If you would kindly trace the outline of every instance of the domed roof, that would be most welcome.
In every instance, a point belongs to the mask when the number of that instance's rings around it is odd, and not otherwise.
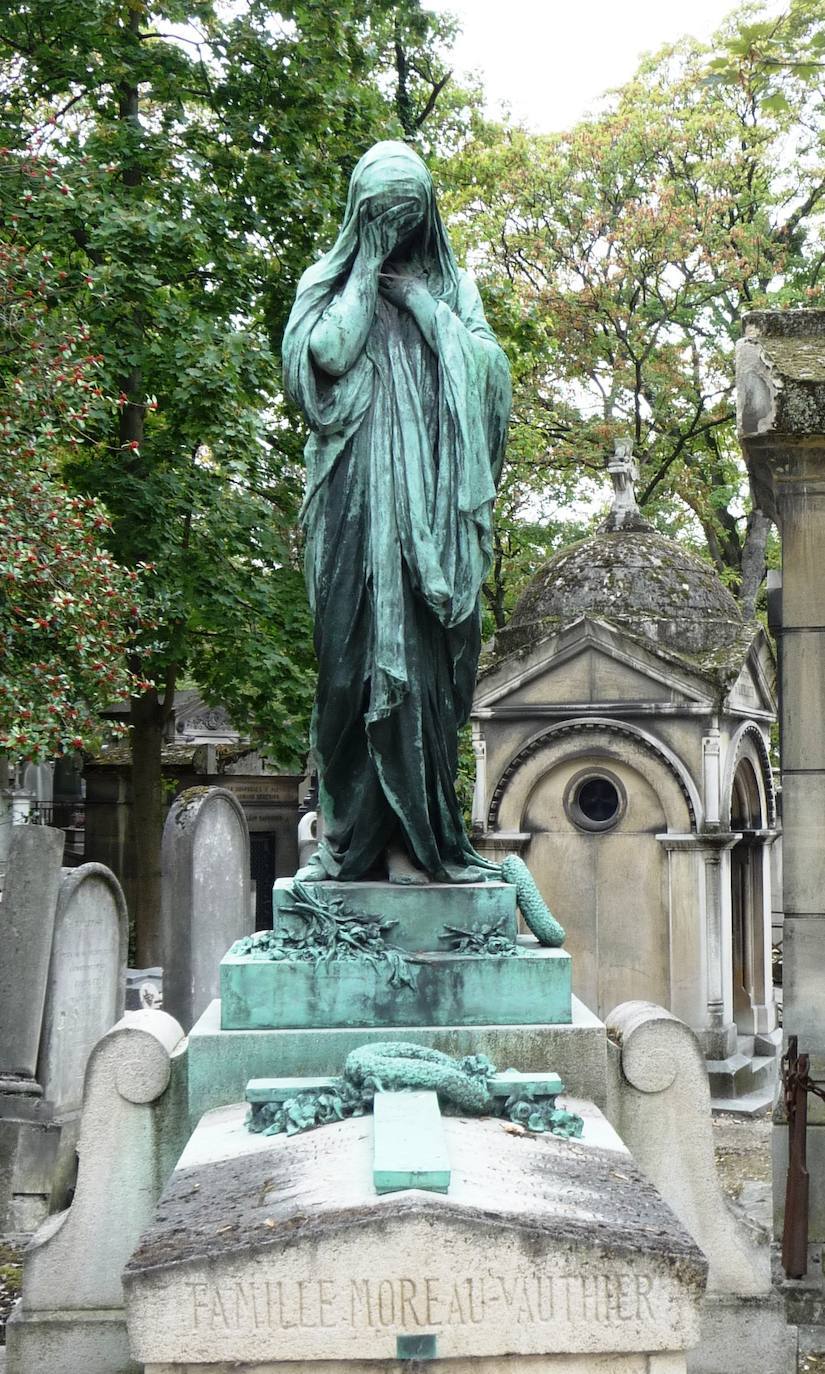
[[[586,615],[612,622],[634,634],[689,655],[706,655],[741,640],[744,624],[736,601],[722,584],[711,565],[648,527],[644,528],[605,530],[558,553],[543,567],[521,595],[508,625],[497,637],[498,651],[508,653]]]

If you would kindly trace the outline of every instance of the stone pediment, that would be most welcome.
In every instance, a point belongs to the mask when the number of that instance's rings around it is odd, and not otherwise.
[[[726,708],[737,714],[775,718],[778,707],[776,691],[776,663],[770,642],[766,634],[760,630],[749,650],[740,672],[727,695]]]
[[[551,1137],[515,1134],[499,1121],[444,1118],[453,1178],[448,1195],[412,1190],[380,1195],[372,1188],[372,1118],[351,1119],[296,1137],[255,1138],[249,1148],[199,1159],[197,1150],[185,1153],[124,1275],[131,1346],[138,1362],[195,1366],[225,1359],[262,1365],[271,1360],[395,1360],[408,1338],[424,1338],[434,1358],[524,1354],[674,1350],[695,1343],[706,1264],[701,1253],[623,1149],[601,1148]]]
[[[473,715],[513,710],[545,703],[564,709],[616,701],[658,707],[666,703],[689,711],[712,709],[717,692],[707,672],[673,652],[605,622],[584,616],[575,623],[531,645],[485,665],[480,676],[474,701]]]

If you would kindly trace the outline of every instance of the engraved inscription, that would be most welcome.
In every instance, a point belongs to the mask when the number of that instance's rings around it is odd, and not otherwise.
[[[587,1272],[522,1276],[486,1275],[449,1279],[425,1277],[276,1280],[258,1278],[217,1286],[204,1282],[188,1282],[192,1330],[219,1332],[345,1327],[355,1331],[432,1329],[478,1325],[505,1316],[520,1325],[587,1322],[605,1327],[656,1319],[657,1281],[648,1275]]]

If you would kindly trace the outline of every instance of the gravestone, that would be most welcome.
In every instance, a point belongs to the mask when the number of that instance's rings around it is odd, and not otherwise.
[[[242,807],[232,793],[222,788],[193,788],[181,794],[172,805],[164,827],[162,850],[162,931],[164,1007],[188,1030],[219,991],[219,963],[232,942],[254,931],[250,894],[250,846],[248,826]]]
[[[508,1132],[501,1121],[444,1117],[441,1124],[450,1166],[446,1191],[376,1191],[373,1172],[380,1118],[354,1118],[301,1136],[268,1138],[244,1133],[241,1106],[207,1114],[187,1147],[123,1276],[132,1355],[152,1374],[215,1368],[262,1374],[298,1360],[303,1371],[359,1368],[362,1360],[378,1373],[405,1359],[452,1359],[475,1370],[494,1360],[558,1370],[684,1372],[684,1351],[697,1341],[706,1261],[596,1109],[575,1102],[587,1112],[592,1144]]]
[[[63,870],[55,920],[38,1075],[46,1097],[58,1114],[77,1113],[81,1106],[85,1068],[94,1045],[123,1015],[128,944],[128,919],[122,891],[113,874],[102,865],[91,863]]]
[[[8,887],[2,906],[3,956],[0,960],[0,1038],[5,1062],[0,1080],[0,1155],[5,1163],[0,1175],[0,1228],[29,1231],[66,1196],[74,1175],[75,1149],[86,1064],[94,1044],[122,1014],[129,924],[121,888],[110,871],[96,864],[60,869],[63,834],[44,827],[15,827]]]
[[[8,873],[0,916],[0,939],[2,950],[0,961],[0,1076],[34,1079],[36,1074],[61,871],[64,837],[61,831],[47,827],[21,825],[11,827]]]

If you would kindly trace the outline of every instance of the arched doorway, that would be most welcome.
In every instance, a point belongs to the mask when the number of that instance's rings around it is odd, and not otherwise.
[[[731,929],[733,1013],[738,1032],[743,1035],[752,1035],[756,1029],[754,1010],[763,1000],[762,991],[765,979],[764,954],[764,821],[759,785],[753,764],[747,756],[738,761],[732,785],[730,830],[742,836],[731,852]]]

